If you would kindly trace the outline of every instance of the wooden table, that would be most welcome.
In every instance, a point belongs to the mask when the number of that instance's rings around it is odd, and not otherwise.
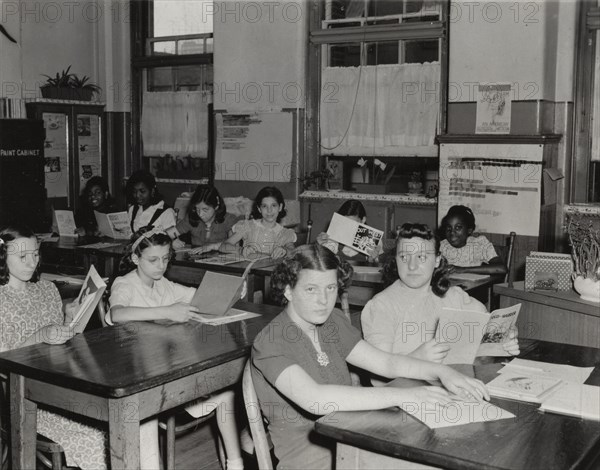
[[[509,288],[507,284],[498,284],[494,286],[494,291],[500,298],[500,306],[505,307],[520,303],[522,304],[517,323],[520,337],[538,339],[591,347],[600,348],[600,305],[583,300],[573,291],[564,292],[542,291],[524,291],[524,281],[519,281]]]
[[[454,469],[554,469],[599,468],[600,460],[600,423],[556,414],[538,412],[539,405],[493,398],[493,403],[515,414],[517,418],[434,429],[429,428],[398,408],[366,412],[336,412],[318,420],[316,424],[317,431],[338,441],[337,450],[337,469],[358,468],[369,465],[373,468],[417,468],[421,465]],[[534,360],[582,366],[595,366],[596,368],[586,383],[600,386],[600,349],[589,348],[539,341],[535,341],[521,357]],[[486,382],[492,379],[501,365],[495,362],[502,359],[485,358],[489,363],[466,367],[474,371],[474,375]],[[392,384],[398,386],[408,386],[400,379]]]
[[[0,370],[10,374],[12,469],[35,469],[36,410],[38,404],[53,406],[108,423],[111,469],[138,469],[140,464],[139,431],[140,421],[234,384],[239,381],[254,338],[282,308],[238,302],[237,308],[263,314],[255,318],[219,326],[209,326],[194,322],[168,325],[146,322],[133,322],[88,332],[77,336],[64,345],[39,344],[6,352],[0,354]]]

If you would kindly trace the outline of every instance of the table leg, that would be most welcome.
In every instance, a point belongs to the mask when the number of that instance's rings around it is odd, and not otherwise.
[[[17,374],[10,374],[10,393],[11,417],[12,468],[19,469],[31,469],[36,468],[35,454],[36,448],[37,406],[34,402],[29,401],[25,397],[24,377]]]
[[[109,400],[109,437],[110,459],[111,468],[116,469],[140,469],[140,436],[139,403],[136,395],[120,399],[115,399]]]
[[[353,469],[374,470],[432,470],[440,468],[438,467],[433,467],[415,462],[388,456],[358,448],[351,445],[340,443],[338,442],[336,448],[336,470],[349,470]]]

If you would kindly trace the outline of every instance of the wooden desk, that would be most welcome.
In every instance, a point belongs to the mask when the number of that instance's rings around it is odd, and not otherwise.
[[[537,339],[597,348],[600,348],[600,305],[582,300],[575,291],[562,292],[540,291],[524,291],[524,281],[519,281],[511,289],[505,284],[498,284],[494,286],[494,292],[500,296],[500,307],[506,307],[522,302],[522,306],[518,320],[519,337]]]
[[[360,468],[420,468],[418,464],[453,469],[551,469],[600,468],[600,423],[554,414],[538,412],[539,405],[493,398],[493,403],[515,414],[516,418],[468,425],[431,429],[398,408],[366,412],[336,412],[318,420],[316,424],[317,431],[338,441],[337,469]],[[529,359],[583,366],[596,366],[595,370],[586,383],[600,386],[600,350],[546,342],[535,342],[534,348],[521,357]],[[500,364],[489,363],[476,365],[474,369],[475,376],[487,382],[495,376]]]
[[[235,307],[264,315],[252,319],[220,326],[209,326],[194,322],[165,325],[149,322],[133,322],[86,333],[77,336],[64,345],[39,344],[6,352],[0,354],[0,370],[10,374],[12,469],[35,469],[36,410],[38,404],[48,405],[107,422],[110,451],[110,467],[114,469],[138,469],[140,464],[139,431],[140,421],[234,384],[239,381],[254,338],[273,317],[280,312],[281,308],[240,302]]]

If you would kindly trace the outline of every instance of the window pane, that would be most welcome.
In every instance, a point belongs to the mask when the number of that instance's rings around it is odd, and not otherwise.
[[[360,45],[356,44],[344,44],[342,45],[333,45],[329,46],[329,66],[334,67],[345,67],[360,66]]]
[[[398,41],[389,41],[387,42],[374,42],[366,44],[367,52],[367,65],[394,64],[398,64],[399,60],[398,51],[399,50]]]
[[[405,41],[405,51],[404,49],[405,56],[404,63],[415,63],[434,62],[439,60],[439,40],[426,40],[424,41]]]
[[[172,91],[211,91],[213,80],[213,69],[211,64],[206,64],[202,65],[197,65],[170,67],[160,67],[147,70],[147,91],[151,92]]]
[[[151,55],[174,55],[176,52],[176,41],[161,41],[159,42],[153,42],[152,45]]]
[[[153,13],[151,17],[154,23],[150,25],[152,32],[151,36],[156,37],[184,35],[202,33],[213,33],[213,0],[207,0],[184,1],[162,0],[154,0],[152,4],[153,6]]]

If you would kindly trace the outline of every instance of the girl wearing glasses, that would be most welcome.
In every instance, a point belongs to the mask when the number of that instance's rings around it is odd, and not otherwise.
[[[221,243],[232,235],[232,228],[238,219],[235,215],[226,212],[226,205],[215,187],[207,185],[199,185],[191,198],[185,218],[178,222],[173,233],[169,234],[175,238],[172,246],[176,249],[183,248],[186,244],[178,238],[189,233],[191,237],[191,245],[201,249],[192,250],[191,253],[198,253],[213,249],[218,249]]]
[[[390,257],[384,265],[384,276],[392,284],[366,304],[362,312],[361,320],[364,337],[371,344],[384,351],[396,354],[407,354],[416,358],[442,363],[450,348],[447,343],[437,343],[434,337],[437,324],[443,307],[482,312],[486,312],[485,305],[471,297],[458,286],[450,287],[449,281],[446,275],[446,261],[440,254],[440,243],[430,228],[423,224],[404,223],[397,237],[395,257]],[[511,354],[519,354],[519,349],[515,331],[511,333],[512,340],[504,345],[505,350]]]
[[[110,307],[106,320],[110,324],[119,322],[169,320],[175,322],[186,322],[199,316],[199,309],[190,304],[196,289],[169,281],[164,276],[173,253],[170,237],[160,228],[155,228],[150,231],[137,234],[126,255],[121,261],[119,268],[121,272],[130,271],[126,274],[116,278],[111,288]],[[224,390],[186,408],[187,412],[195,417],[207,415],[217,408],[217,423],[222,436],[227,458],[226,469],[231,470],[238,470],[243,468],[238,429],[235,418],[230,411],[234,409],[234,393],[230,390]],[[151,428],[156,435],[152,440],[156,445],[143,454],[152,454],[157,468],[159,468],[158,443],[158,424],[152,421]]]

